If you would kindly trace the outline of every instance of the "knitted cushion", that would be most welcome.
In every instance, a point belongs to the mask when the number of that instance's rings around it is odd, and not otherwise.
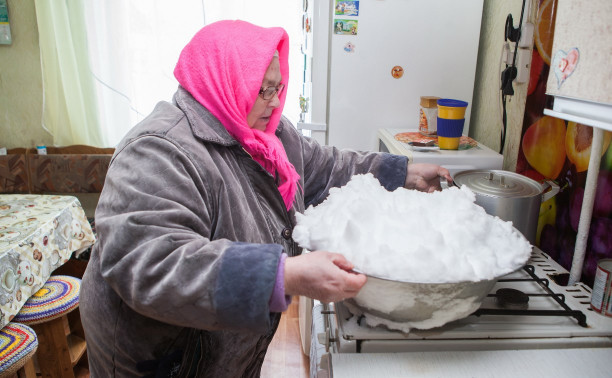
[[[29,327],[25,325],[17,323],[8,323],[5,327],[0,330],[0,375],[4,376],[13,373],[23,366],[35,352],[38,346],[38,340],[34,331]]]
[[[28,299],[19,312],[15,317],[13,321],[31,325],[42,323],[59,317],[70,312],[78,306],[81,280],[75,277],[60,275],[50,277],[41,289]]]

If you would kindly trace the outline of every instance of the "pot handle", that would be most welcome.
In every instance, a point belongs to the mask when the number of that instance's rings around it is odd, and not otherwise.
[[[544,182],[548,185],[543,185],[543,190],[544,192],[542,198],[542,202],[546,202],[548,200],[552,198],[557,194],[559,193],[560,189],[559,184],[558,186],[555,182],[548,180]],[[550,191],[546,191],[547,188],[550,187]]]
[[[447,189],[450,187],[448,183],[448,180],[444,177],[440,177],[440,185],[442,190]]]

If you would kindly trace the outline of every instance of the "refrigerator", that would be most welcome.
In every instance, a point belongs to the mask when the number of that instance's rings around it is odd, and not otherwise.
[[[350,1],[328,0],[303,0],[304,11],[302,23],[303,37],[304,70],[302,111],[298,125],[298,129],[304,130],[321,143],[358,150],[377,150],[377,130],[382,128],[405,129],[418,129],[420,96],[433,96],[463,100],[471,104],[474,84],[483,6],[483,0],[366,0]],[[469,135],[471,105],[467,107],[463,135]]]

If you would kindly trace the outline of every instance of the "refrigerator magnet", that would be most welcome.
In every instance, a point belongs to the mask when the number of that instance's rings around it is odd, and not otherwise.
[[[354,44],[352,42],[348,42],[344,47],[344,51],[349,53],[353,53],[355,48]]]
[[[403,68],[400,66],[394,66],[391,70],[391,74],[393,78],[398,79],[402,77],[404,72]]]
[[[358,22],[357,20],[341,19],[334,19],[334,34],[345,35],[357,35]]]
[[[354,16],[359,16],[359,1],[336,0],[335,3],[335,15]]]

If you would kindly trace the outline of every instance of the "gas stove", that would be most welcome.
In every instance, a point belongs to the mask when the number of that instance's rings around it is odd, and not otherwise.
[[[538,248],[534,248],[531,259],[524,268],[500,278],[478,310],[469,316],[437,328],[426,330],[411,330],[410,334],[388,329],[382,326],[372,327],[368,326],[362,316],[353,315],[342,302],[314,306],[312,315],[313,319],[311,349],[311,371],[320,371],[321,360],[325,361],[330,354],[356,353],[390,353],[439,351],[480,351],[577,348],[612,348],[612,318],[600,315],[590,308],[591,289],[582,283],[566,287],[568,272]]]

